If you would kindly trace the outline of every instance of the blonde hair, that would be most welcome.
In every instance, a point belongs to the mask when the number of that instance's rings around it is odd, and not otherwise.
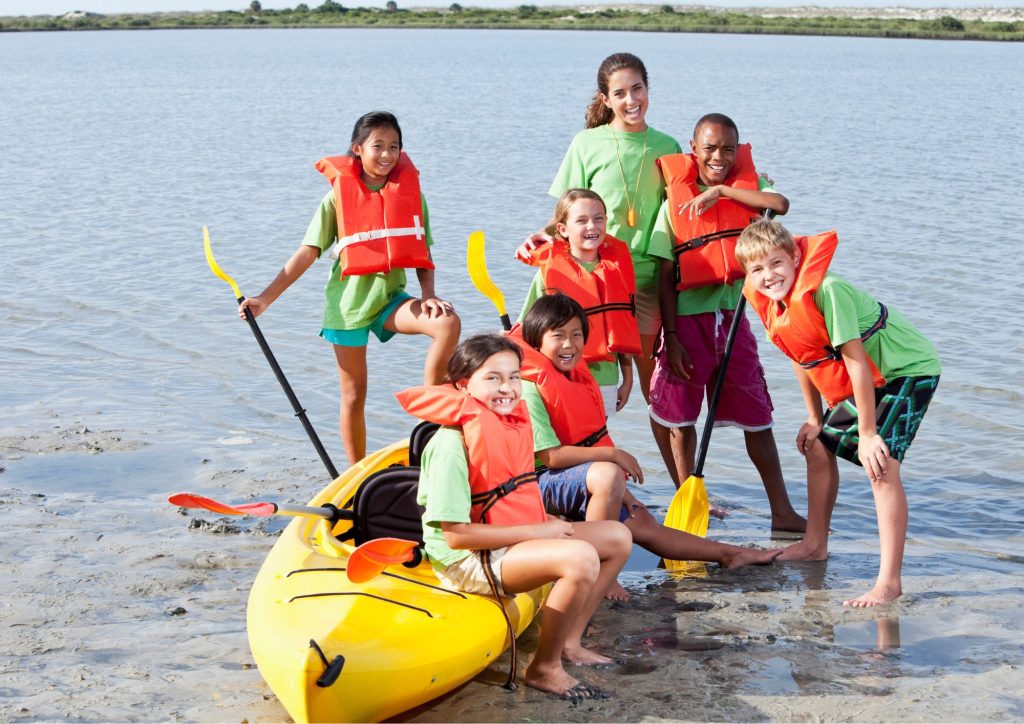
[[[574,188],[564,192],[557,202],[552,219],[544,231],[553,238],[565,241],[569,241],[557,230],[557,224],[567,224],[570,209],[573,203],[581,199],[586,199],[598,201],[607,214],[607,207],[600,195],[589,189]]]
[[[781,249],[792,257],[796,254],[797,246],[793,236],[780,222],[761,219],[753,222],[743,230],[736,245],[735,255],[738,262],[745,269],[748,264],[764,257],[774,250]]]

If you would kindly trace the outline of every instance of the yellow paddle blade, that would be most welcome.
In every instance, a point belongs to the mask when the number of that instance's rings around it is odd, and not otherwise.
[[[679,530],[702,537],[706,537],[708,526],[710,505],[703,477],[691,475],[677,490],[666,515],[665,526]],[[672,566],[680,562],[666,560],[666,569],[673,570],[683,566]]]
[[[485,252],[485,241],[484,232],[479,230],[470,234],[468,240],[467,257],[468,271],[474,285],[480,293],[490,299],[495,306],[500,316],[507,315],[503,294],[492,281],[487,270]]]
[[[207,262],[212,272],[230,285],[235,294],[236,298],[242,298],[242,294],[233,279],[229,276],[220,268],[215,259],[212,252],[209,234],[207,226],[203,225],[204,248]]]

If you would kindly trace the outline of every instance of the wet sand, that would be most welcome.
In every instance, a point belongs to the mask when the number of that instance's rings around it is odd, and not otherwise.
[[[786,564],[726,571],[709,565],[686,577],[658,571],[654,557],[637,551],[621,579],[634,595],[630,602],[604,604],[590,627],[591,643],[626,662],[604,671],[573,669],[574,674],[613,693],[611,700],[574,704],[522,687],[511,693],[500,688],[507,657],[472,682],[445,697],[399,718],[403,721],[660,721],[664,720],[915,721],[1016,720],[1024,715],[1019,683],[1024,629],[1019,579],[1004,574],[1020,567],[1021,560],[1002,555],[967,580],[950,580],[948,559],[910,541],[905,582],[911,593],[893,605],[870,611],[844,610],[838,602],[868,587],[876,566],[870,539],[836,533],[833,558],[826,564]],[[103,456],[138,456],[148,448],[145,440],[80,424],[35,430],[5,430],[1,436],[0,509],[4,525],[0,554],[9,589],[2,602],[0,720],[282,721],[288,718],[255,669],[246,639],[245,609],[249,586],[283,522],[277,519],[225,518],[167,506],[162,495],[110,499],[93,491],[33,492],[11,484],[29,459],[44,457],[73,476],[84,450],[95,463]],[[745,537],[763,545],[786,543],[766,537],[763,517],[737,508],[725,522],[713,522],[711,535],[736,542]],[[236,491],[246,482],[267,488],[258,470],[272,464],[250,449],[254,470],[199,460],[204,478]],[[281,499],[297,499],[310,481],[274,474]],[[535,646],[536,625],[521,639],[522,666]],[[229,434],[218,441],[226,454],[245,445]]]

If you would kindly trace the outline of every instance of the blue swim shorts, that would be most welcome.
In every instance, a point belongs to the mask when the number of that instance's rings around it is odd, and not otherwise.
[[[582,521],[586,519],[587,505],[590,497],[586,485],[586,475],[592,463],[588,462],[569,468],[541,470],[538,475],[538,481],[545,507],[549,514],[563,517],[570,521]],[[625,521],[629,515],[624,504],[620,509],[619,522]]]
[[[350,347],[364,347],[368,345],[371,330],[381,343],[385,343],[395,335],[394,331],[385,329],[384,324],[396,308],[413,297],[405,292],[399,291],[382,309],[368,326],[348,330],[330,329],[321,329],[320,334],[326,341],[339,346]]]

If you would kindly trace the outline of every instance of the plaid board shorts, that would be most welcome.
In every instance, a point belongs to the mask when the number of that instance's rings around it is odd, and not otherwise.
[[[887,382],[883,387],[875,389],[876,416],[877,429],[888,447],[892,457],[901,463],[917,432],[938,384],[939,376],[923,376],[919,377],[900,377]],[[861,466],[857,455],[859,442],[857,411],[852,397],[831,408],[825,415],[823,428],[819,438],[826,448],[835,455]]]

